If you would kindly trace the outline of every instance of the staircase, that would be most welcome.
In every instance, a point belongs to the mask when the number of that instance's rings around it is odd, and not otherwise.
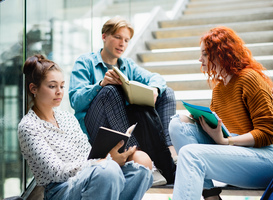
[[[199,42],[202,35],[211,28],[220,25],[229,27],[236,31],[241,38],[245,41],[246,45],[252,52],[255,59],[263,64],[269,71],[273,70],[273,1],[271,0],[212,0],[190,0],[187,5],[180,18],[173,20],[166,20],[158,22],[158,28],[152,31],[153,39],[145,42],[148,50],[137,53],[139,64],[150,71],[159,73],[164,76],[168,86],[174,90],[177,102],[177,113],[186,112],[180,100],[184,100],[190,103],[206,106],[210,105],[212,91],[207,84],[205,76],[200,70],[201,63],[198,61],[200,54]]]

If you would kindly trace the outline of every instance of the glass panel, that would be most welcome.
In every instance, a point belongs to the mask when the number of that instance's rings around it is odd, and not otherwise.
[[[22,116],[23,110],[23,84],[21,68],[23,61],[23,50],[22,46],[23,32],[23,1],[0,1],[0,198],[17,195],[21,195],[22,175],[22,159],[18,144],[17,133],[17,129],[18,123]]]
[[[27,166],[25,180],[21,180],[23,167],[21,154],[19,148],[17,136],[17,126],[22,116],[26,111],[24,110],[23,79],[21,68],[25,58],[36,53],[41,53],[57,63],[63,69],[66,83],[65,95],[60,109],[74,112],[70,105],[68,97],[68,89],[71,70],[77,57],[84,53],[95,52],[103,47],[101,36],[101,29],[103,24],[110,18],[119,15],[131,22],[135,30],[135,35],[137,35],[149,17],[152,10],[156,6],[160,6],[165,10],[171,10],[175,0],[83,0],[79,1],[71,0],[25,0],[26,4],[24,6],[24,1],[14,0],[0,0],[0,198],[17,195],[21,193],[21,189],[24,183],[29,184],[32,179],[32,174]],[[23,41],[26,41],[26,50],[25,55],[23,52]],[[24,28],[24,14],[26,14],[26,24],[25,30]],[[24,37],[24,29],[27,36]],[[26,13],[24,12],[24,7],[26,7]]]

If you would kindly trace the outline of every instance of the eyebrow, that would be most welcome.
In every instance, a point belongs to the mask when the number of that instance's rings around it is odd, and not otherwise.
[[[58,82],[54,80],[53,80],[47,82],[49,83],[53,82],[56,83]],[[65,83],[65,81],[60,82],[63,83]]]
[[[117,36],[130,40],[130,36],[129,38],[123,36],[119,34],[113,34],[113,36]]]

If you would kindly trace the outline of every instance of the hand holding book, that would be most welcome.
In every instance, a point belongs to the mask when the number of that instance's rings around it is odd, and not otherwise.
[[[195,120],[199,120],[201,116],[202,117],[203,117],[204,121],[210,127],[214,129],[217,127],[219,121],[220,122],[221,122],[221,127],[224,137],[228,137],[231,136],[231,135],[228,130],[222,122],[216,113],[211,111],[208,107],[199,106],[187,103],[183,101],[182,102],[184,106],[191,114]]]
[[[126,144],[134,130],[136,124],[133,125],[127,129],[126,133],[122,133],[108,128],[102,127],[99,128],[99,131],[92,146],[88,159],[101,158],[105,158],[110,151],[118,146],[119,148],[117,149],[119,153],[123,153],[125,149]],[[123,145],[116,145],[122,141],[123,141]]]
[[[130,80],[116,67],[113,67],[113,70],[118,74],[120,79],[122,83],[122,87],[128,102],[131,104],[135,104],[140,105],[150,106],[154,107],[155,105],[155,100],[153,88],[151,87],[136,81]]]
[[[109,153],[114,161],[118,163],[121,166],[123,166],[127,160],[129,156],[133,154],[136,150],[136,146],[132,147],[129,147],[129,149],[124,151],[125,152],[121,153],[120,154],[119,149],[123,147],[125,143],[124,140],[122,140],[114,147],[113,147]]]
[[[222,128],[222,120],[220,119],[218,120],[218,124],[216,128],[211,128],[206,122],[204,117],[202,115],[199,119],[200,124],[205,132],[218,144],[226,145],[229,144],[228,140],[223,133]]]

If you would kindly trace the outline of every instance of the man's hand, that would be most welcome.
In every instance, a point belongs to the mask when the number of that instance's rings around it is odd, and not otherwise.
[[[156,103],[157,98],[159,94],[158,92],[158,88],[151,88],[153,89],[154,101]]]
[[[126,151],[122,153],[119,153],[118,150],[123,146],[124,142],[123,140],[121,141],[109,152],[113,160],[119,164],[121,166],[123,166],[127,160],[128,157],[136,151],[136,146],[132,147],[131,147]]]
[[[118,74],[113,70],[111,69],[112,70],[108,70],[105,74],[104,78],[103,79],[100,83],[101,86],[103,87],[109,84],[116,85],[122,85],[122,83],[120,79]]]

